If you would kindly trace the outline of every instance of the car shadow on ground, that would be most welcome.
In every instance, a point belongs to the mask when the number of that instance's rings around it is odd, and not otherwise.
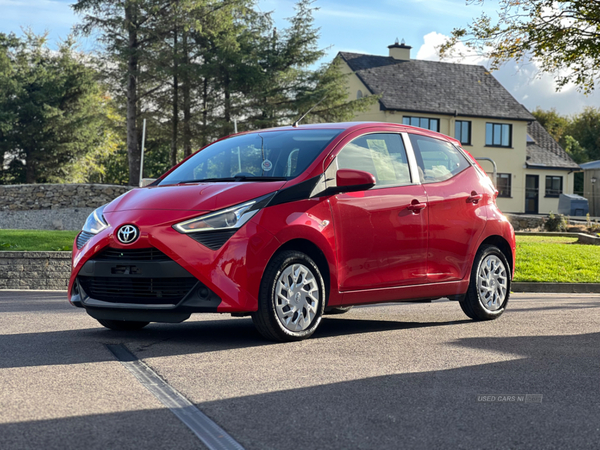
[[[0,368],[83,363],[115,360],[113,355],[104,348],[106,344],[124,344],[141,358],[145,356],[144,351],[152,347],[152,356],[173,356],[281,344],[265,340],[255,329],[250,318],[233,318],[231,319],[190,321],[179,324],[160,324],[154,323],[139,331],[114,331],[102,327],[81,329],[0,335]],[[440,322],[414,322],[325,317],[317,331],[311,339],[328,338],[336,336],[452,325],[471,322],[467,320]],[[170,345],[156,345],[168,342]],[[90,318],[91,323],[97,323]]]
[[[600,370],[600,332],[579,335],[465,338],[450,342],[448,351],[458,357],[463,351],[481,350],[505,355],[507,360],[491,363],[479,363],[476,359],[463,361],[461,366],[448,369],[393,374],[332,383],[324,379],[313,379],[313,385],[200,403],[197,407],[214,420],[247,449],[370,449],[495,448],[597,448],[600,432],[597,423],[597,406],[600,402],[600,392],[597,387]],[[0,424],[0,433],[7,448],[64,448],[67,441],[73,449],[79,442],[87,448],[140,447],[160,448],[167,438],[173,439],[168,447],[186,448],[187,440],[180,445],[170,445],[180,441],[169,429],[170,423],[165,410],[146,410],[36,421]],[[389,355],[381,354],[382,364],[387,363]],[[268,392],[269,379],[263,381]],[[188,433],[180,424],[181,434]]]

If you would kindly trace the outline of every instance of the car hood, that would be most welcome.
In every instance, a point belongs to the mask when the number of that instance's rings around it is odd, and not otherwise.
[[[217,183],[205,183],[184,185],[162,186],[157,186],[133,189],[114,200],[105,208],[105,212],[112,212],[132,210],[174,210],[197,211],[212,211],[221,209],[257,198],[279,190],[287,182],[283,181],[274,181],[272,182],[239,182]]]

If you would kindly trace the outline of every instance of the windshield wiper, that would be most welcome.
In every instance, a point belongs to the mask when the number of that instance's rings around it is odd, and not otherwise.
[[[236,177],[216,178],[195,179],[179,181],[171,184],[185,184],[192,183],[215,182],[231,182],[254,181],[286,181],[288,177],[278,177],[256,176],[240,176]]]
[[[234,177],[235,181],[283,181],[287,180],[287,177],[282,177],[262,176],[241,176],[237,177]]]

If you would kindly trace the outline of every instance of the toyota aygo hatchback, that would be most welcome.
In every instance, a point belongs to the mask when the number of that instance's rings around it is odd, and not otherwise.
[[[402,301],[421,301],[445,297],[458,301],[466,315],[475,320],[497,319],[506,308],[514,266],[515,244],[513,228],[495,205],[497,190],[473,158],[452,138],[422,129],[387,123],[338,123],[276,128],[234,135],[220,140],[194,154],[147,187],[132,190],[92,213],[76,238],[68,296],[73,305],[84,308],[105,327],[120,330],[140,329],[150,322],[182,322],[198,311],[251,315],[256,328],[265,338],[282,341],[299,340],[314,334],[324,314],[346,312],[352,305]]]

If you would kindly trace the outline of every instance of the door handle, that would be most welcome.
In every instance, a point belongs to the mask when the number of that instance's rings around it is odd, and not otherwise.
[[[475,191],[472,191],[470,195],[467,199],[467,203],[471,203],[476,204],[483,198],[483,194],[479,194]]]
[[[420,202],[416,199],[415,198],[407,208],[408,209],[414,213],[412,214],[417,214],[426,207],[426,203],[422,203]]]

